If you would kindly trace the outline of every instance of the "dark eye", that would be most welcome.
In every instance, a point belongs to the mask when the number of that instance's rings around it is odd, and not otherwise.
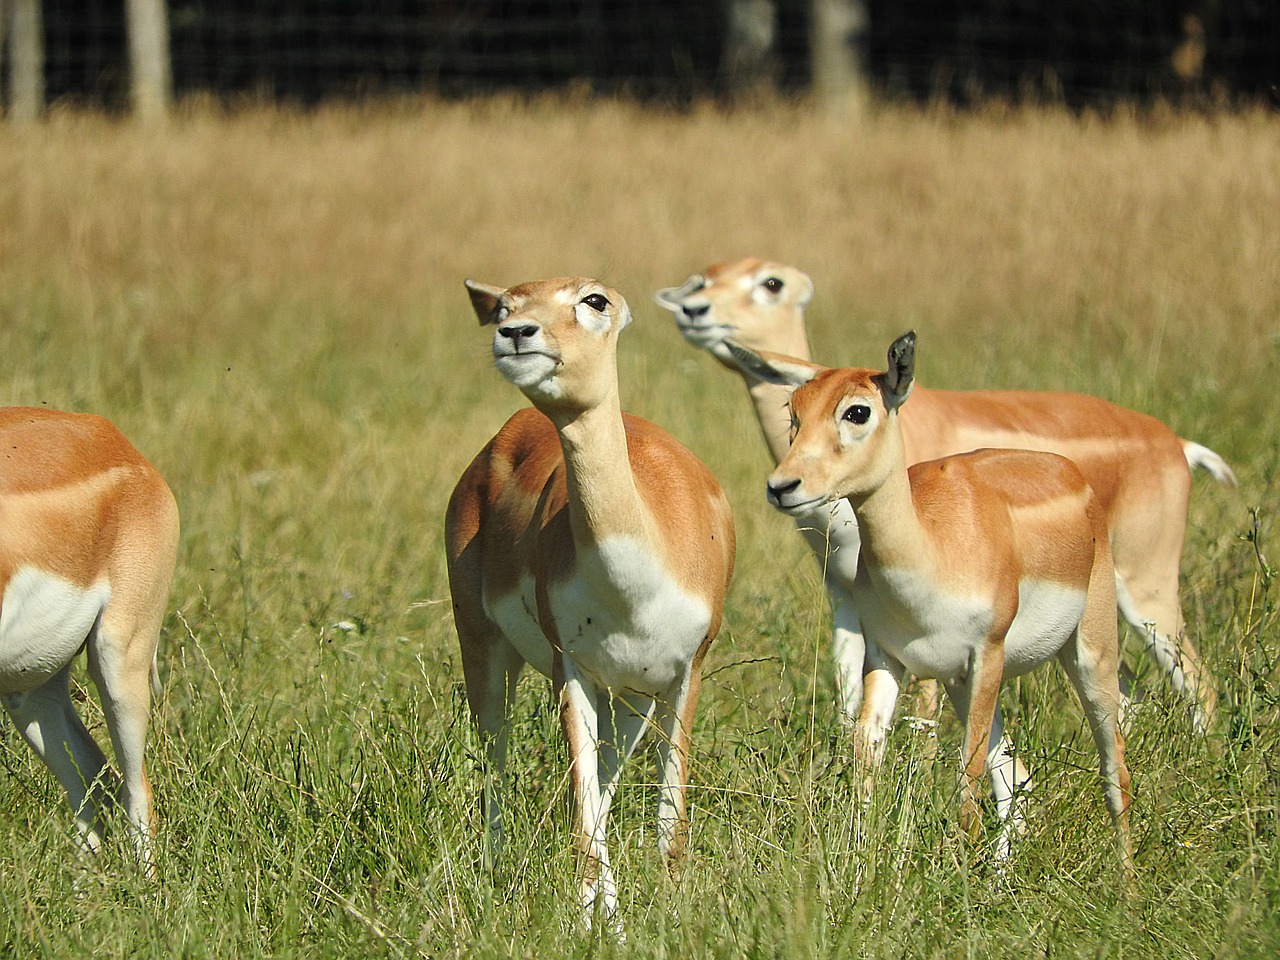
[[[784,282],[780,279],[776,277],[770,277],[763,281],[761,285],[771,293],[776,295],[784,288]]]
[[[842,415],[842,419],[847,422],[861,425],[866,423],[870,419],[871,413],[870,407],[860,404],[855,404],[848,407]]]
[[[606,297],[600,294],[593,294],[584,298],[582,302],[599,312],[604,312],[609,305],[609,302]]]

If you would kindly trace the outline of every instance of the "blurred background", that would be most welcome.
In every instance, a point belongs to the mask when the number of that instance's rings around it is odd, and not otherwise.
[[[5,94],[14,117],[32,117],[52,101],[162,114],[172,99],[201,95],[307,104],[338,97],[401,93],[466,96],[506,89],[545,90],[569,85],[677,104],[708,96],[739,98],[767,92],[811,93],[830,103],[856,102],[868,94],[967,103],[986,98],[1044,98],[1077,106],[1156,97],[1215,104],[1275,96],[1280,55],[1280,4],[1266,0],[662,0],[251,0],[1,0]]]

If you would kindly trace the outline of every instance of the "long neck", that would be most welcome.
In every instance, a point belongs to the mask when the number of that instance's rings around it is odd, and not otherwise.
[[[580,549],[593,546],[608,538],[621,536],[648,539],[648,516],[637,490],[628,455],[626,435],[617,394],[613,391],[604,401],[557,424],[565,460],[569,515],[575,542]]]
[[[792,388],[759,381],[744,374],[743,378],[751,398],[762,433],[775,463],[780,462],[790,447],[791,421],[789,403]],[[796,321],[787,333],[766,345],[758,345],[760,349],[806,361],[812,359],[802,317],[797,315]]]
[[[884,438],[892,447],[892,455],[886,458],[887,468],[883,478],[865,493],[850,496],[849,500],[854,509],[861,540],[860,557],[867,561],[869,569],[915,569],[932,566],[931,543],[915,508],[906,462],[902,455],[902,437],[895,417],[891,417],[891,435]]]

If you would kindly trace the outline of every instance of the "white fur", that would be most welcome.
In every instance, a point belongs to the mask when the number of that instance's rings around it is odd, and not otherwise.
[[[712,615],[705,603],[681,590],[662,565],[632,539],[619,537],[607,540],[577,561],[583,577],[566,585],[551,585],[547,597],[559,632],[561,645],[585,676],[600,687],[618,693],[631,692],[655,697],[688,672],[688,664],[706,635]],[[537,623],[533,578],[527,576],[516,591],[486,602],[486,610],[527,663],[545,675],[552,674],[552,651]],[[627,602],[610,602],[613,597]]]
[[[111,590],[104,580],[86,590],[32,567],[21,567],[10,579],[0,603],[0,694],[7,695],[34,690],[59,672],[81,649],[110,598]]]
[[[939,589],[935,584],[913,572],[880,569],[859,578],[853,595],[868,635],[915,675],[936,677],[948,685],[965,682],[974,657],[989,636],[992,628],[990,598],[962,596]],[[1019,608],[1004,641],[1005,677],[1014,677],[1034,669],[1053,657],[1072,636],[1084,612],[1085,592],[1042,581],[1024,580],[1019,585]],[[911,622],[890,611],[908,608],[923,612],[918,622]],[[881,598],[881,590],[893,597],[888,605]]]

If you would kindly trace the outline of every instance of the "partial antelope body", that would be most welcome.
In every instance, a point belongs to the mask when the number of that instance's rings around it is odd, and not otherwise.
[[[1012,391],[944,392],[917,387],[901,418],[905,459],[910,464],[989,446],[1055,452],[1074,461],[1092,487],[1106,520],[1115,567],[1120,614],[1143,636],[1150,654],[1192,704],[1196,728],[1203,729],[1214,713],[1217,694],[1185,627],[1178,600],[1179,569],[1191,483],[1190,468],[1203,467],[1218,481],[1234,486],[1235,478],[1226,463],[1209,448],[1181,439],[1152,417],[1080,394]],[[726,343],[731,339],[752,350],[810,359],[802,312],[814,292],[810,278],[794,268],[755,258],[713,265],[678,287],[659,291],[657,301],[672,312],[684,337],[744,377],[775,463],[785,456],[789,447],[788,387],[769,383],[740,368]],[[861,749],[877,749],[890,722],[899,688],[892,678],[865,669],[864,642],[857,606],[849,601],[848,588],[856,574],[860,535],[848,507],[838,500],[825,516],[796,518],[822,565],[833,610],[833,646],[842,711],[866,736]]]
[[[178,513],[172,494],[160,475],[110,423],[96,416],[29,408],[0,408],[0,699],[25,739],[44,760],[67,793],[85,848],[96,851],[104,840],[106,807],[120,803],[145,865],[151,867],[152,796],[145,769],[144,756],[156,646],[175,564],[179,533]],[[118,782],[103,753],[74,710],[69,693],[70,664],[81,650],[87,650],[89,672],[98,690],[120,773]]]
[[[988,449],[908,466],[898,409],[907,402],[913,381],[915,337],[909,333],[892,344],[887,372],[859,369],[828,370],[803,361],[753,353],[730,343],[742,363],[764,379],[797,387],[790,400],[795,432],[791,447],[767,481],[768,498],[782,512],[798,516],[842,498],[851,505],[862,536],[859,570],[850,590],[868,642],[869,666],[900,680],[905,671],[942,681],[964,726],[962,825],[972,831],[978,824],[975,785],[986,767],[1009,764],[999,745],[998,694],[1003,678],[1021,675],[1055,657],[1062,663],[1085,709],[1099,754],[1107,806],[1121,833],[1124,865],[1133,872],[1128,829],[1129,782],[1118,718],[1120,700],[1114,577],[1103,510],[1077,466],[1051,453]],[[1005,803],[999,811],[1006,821],[998,852],[1007,855],[1012,809]]]
[[[447,561],[470,709],[488,750],[487,835],[494,841],[501,835],[502,815],[496,783],[504,768],[508,715],[518,676],[526,663],[553,679],[570,756],[582,903],[588,925],[597,911],[612,918],[618,901],[606,841],[606,822],[623,763],[651,726],[658,732],[661,763],[657,840],[673,871],[683,856],[687,831],[686,790],[691,729],[699,694],[701,662],[719,627],[734,558],[734,530],[728,501],[710,472],[697,458],[656,425],[620,412],[616,366],[617,336],[631,316],[622,296],[594,280],[568,278],[522,284],[508,290],[466,282],[480,324],[496,324],[493,345],[496,366],[538,408],[518,411],[469,465],[452,494],[446,516]]]

